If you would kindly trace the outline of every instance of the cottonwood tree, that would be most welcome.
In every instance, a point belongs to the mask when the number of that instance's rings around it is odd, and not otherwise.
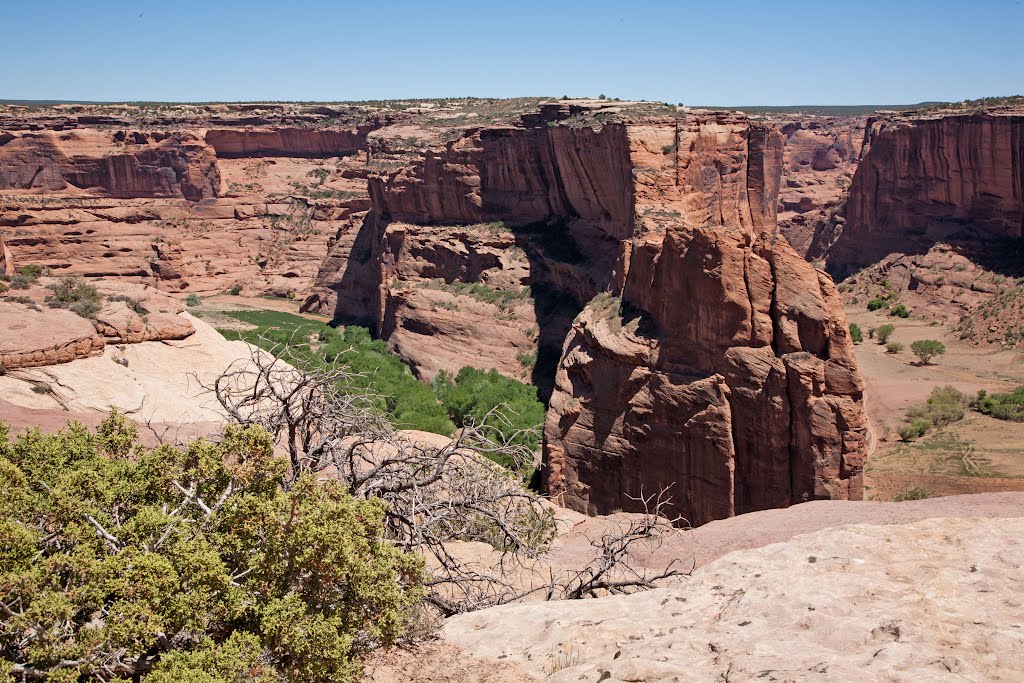
[[[397,431],[375,407],[374,397],[365,387],[367,383],[339,363],[308,363],[308,356],[290,353],[289,346],[266,343],[206,385],[232,419],[241,425],[259,425],[274,437],[287,453],[291,481],[311,473],[321,480],[337,481],[355,498],[384,501],[385,526],[394,545],[427,558],[427,601],[445,616],[542,594],[547,599],[577,598],[649,588],[657,581],[685,573],[671,566],[659,572],[644,572],[631,568],[631,554],[640,544],[655,541],[676,528],[660,515],[668,502],[662,494],[646,498],[650,512],[592,541],[594,560],[580,569],[555,573],[538,560],[555,537],[553,507],[523,486],[521,473],[533,465],[534,453],[525,444],[537,441],[524,431],[502,421],[506,406],[497,406],[478,423],[469,421],[450,438]],[[498,558],[492,563],[464,559],[454,541],[481,541],[495,549]]]

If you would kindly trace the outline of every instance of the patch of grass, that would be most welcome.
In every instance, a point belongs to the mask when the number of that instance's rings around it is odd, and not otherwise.
[[[892,500],[894,502],[901,502],[927,499],[933,497],[933,494],[925,490],[915,486],[916,487],[910,487],[895,495]]]
[[[491,287],[483,283],[473,283],[455,282],[449,283],[439,280],[433,280],[421,286],[460,295],[469,296],[479,301],[496,305],[503,310],[512,308],[520,302],[531,298],[532,294],[530,287],[525,287],[518,289],[500,289]]]
[[[353,374],[347,386],[354,390],[370,390],[376,408],[383,414],[387,414],[397,428],[415,429],[446,435],[452,434],[454,426],[428,385],[417,380],[397,356],[389,351],[384,342],[372,339],[367,328],[351,326],[339,331],[324,323],[285,312],[266,310],[224,311],[225,315],[255,327],[248,330],[219,330],[227,339],[240,340],[269,349],[287,344],[290,350],[289,361],[299,364],[320,365],[337,362],[348,366]]]

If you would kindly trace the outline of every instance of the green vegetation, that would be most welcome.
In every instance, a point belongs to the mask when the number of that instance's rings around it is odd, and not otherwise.
[[[5,293],[9,290],[9,286],[4,282],[0,281],[0,294],[4,294]]]
[[[63,277],[58,283],[49,285],[52,295],[46,297],[46,303],[51,308],[61,308],[68,309],[82,317],[94,320],[101,307],[103,298],[98,289],[94,286],[74,277]]]
[[[932,423],[926,419],[916,419],[909,424],[902,427],[898,430],[901,439],[908,442],[921,437],[932,427]]]
[[[501,310],[507,310],[514,307],[517,303],[529,299],[532,294],[530,287],[525,287],[518,289],[498,289],[482,283],[467,283],[459,282],[447,283],[442,280],[433,280],[422,285],[426,288],[449,292],[455,294],[468,296],[483,302],[497,305]]]
[[[933,497],[933,494],[917,486],[905,489],[893,497],[893,502],[901,502],[927,499]]]
[[[236,296],[240,295],[243,288],[241,284],[236,284],[229,290],[229,294]]]
[[[886,324],[879,327],[875,330],[875,335],[880,345],[884,345],[887,344],[891,336],[895,331],[895,326],[890,324]]]
[[[535,387],[505,377],[492,370],[487,372],[465,367],[454,377],[442,371],[430,386],[416,379],[398,356],[390,352],[383,341],[373,339],[366,328],[357,326],[334,329],[325,323],[288,313],[264,310],[224,311],[226,315],[253,326],[250,330],[220,329],[221,334],[230,339],[238,339],[269,349],[289,346],[288,360],[299,365],[337,363],[347,366],[353,374],[348,380],[347,387],[353,390],[368,390],[377,409],[388,416],[396,427],[414,429],[447,435],[471,421],[491,428],[505,439],[534,449],[539,446],[540,436],[536,428],[544,421],[544,406],[538,399]],[[520,354],[519,361],[528,367],[536,361],[536,354]]]
[[[305,474],[284,490],[285,459],[273,457],[274,442],[261,428],[228,427],[217,444],[199,440],[180,450],[165,444],[149,452],[138,444],[137,428],[115,412],[94,433],[77,423],[52,436],[29,430],[10,444],[7,426],[0,424],[0,660],[6,680],[190,682],[194,683],[358,681],[361,657],[375,646],[392,644],[403,634],[422,595],[423,564],[415,555],[403,552],[385,539],[384,502],[352,498],[337,481],[319,482]]]
[[[884,308],[888,306],[888,300],[879,295],[873,298],[868,302],[867,307],[868,311],[873,311],[878,310]]]
[[[894,354],[898,353],[904,350],[904,343],[897,341],[890,341],[886,346],[887,353]]]
[[[943,343],[938,340],[918,340],[911,343],[911,350],[920,360],[921,364],[925,365],[929,364],[932,358],[945,353],[946,349]]]
[[[185,302],[187,306],[191,307],[195,307],[201,305],[202,301],[196,294],[191,294],[187,297]]]
[[[856,344],[863,342],[864,337],[861,328],[855,323],[849,323],[849,331],[852,342]]]
[[[452,433],[454,426],[428,385],[417,380],[399,358],[388,350],[384,342],[372,339],[367,328],[350,326],[338,331],[325,323],[284,312],[260,310],[256,311],[229,311],[226,315],[252,325],[256,329],[242,331],[221,329],[221,334],[230,339],[240,339],[267,349],[289,347],[289,361],[299,364],[315,364],[338,363],[348,366],[354,375],[348,382],[352,389],[369,389],[378,410],[390,416],[396,427],[414,429],[447,435]]]
[[[902,318],[909,318],[911,311],[904,304],[900,303],[890,308],[890,315]]]
[[[921,437],[930,429],[934,427],[942,427],[963,419],[970,402],[967,396],[952,386],[947,385],[942,387],[934,387],[930,396],[925,403],[911,406],[907,411],[907,419],[911,422],[898,430],[903,441],[909,441]]]
[[[43,267],[37,264],[27,264],[19,269],[17,273],[33,280],[38,279],[43,273]]]
[[[502,376],[494,368],[487,372],[464,366],[454,378],[447,372],[440,372],[432,384],[439,399],[457,426],[461,427],[470,423],[492,427],[506,442],[521,443],[535,450],[540,444],[540,434],[535,428],[544,421],[544,405],[538,400],[536,388]],[[507,466],[511,463],[501,462]]]
[[[1024,386],[1019,386],[1013,392],[989,394],[984,390],[979,390],[974,406],[980,412],[998,419],[1020,422],[1024,422]]]

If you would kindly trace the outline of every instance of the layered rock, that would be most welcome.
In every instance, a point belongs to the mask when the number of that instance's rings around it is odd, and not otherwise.
[[[370,312],[382,337],[424,377],[463,365],[494,367],[514,378],[523,376],[514,362],[555,330],[563,343],[546,429],[544,478],[549,493],[561,503],[590,514],[643,508],[634,498],[668,487],[675,511],[695,524],[745,511],[781,506],[814,498],[861,498],[864,424],[860,380],[837,294],[828,276],[805,263],[775,231],[784,138],[772,125],[754,125],[741,116],[707,112],[686,117],[633,119],[617,115],[592,123],[571,107],[509,125],[469,132],[441,148],[426,149],[415,164],[369,177],[373,208],[361,229],[371,233],[366,261],[336,261],[346,269],[380,267],[376,307],[371,293],[357,296],[351,314]],[[538,303],[490,308],[496,292],[515,292],[527,284],[536,291],[556,291],[569,305],[549,316]],[[534,382],[543,386],[544,369],[534,369]],[[347,302],[338,296],[338,310],[345,315]],[[572,324],[568,320],[591,301]],[[526,259],[512,258],[517,247]]]
[[[72,131],[60,135],[47,131],[8,136],[8,140],[0,146],[0,189],[30,189],[57,191],[70,187],[97,190],[108,196],[120,198],[149,197],[179,197],[194,201],[216,196],[220,189],[220,177],[213,151],[195,136],[187,133],[120,136],[96,132]]]
[[[866,121],[863,117],[826,117],[804,116],[783,123],[781,130],[786,137],[782,181],[779,195],[778,222],[780,231],[801,256],[807,254],[816,233],[824,229],[844,208],[848,188],[858,163],[864,136]]]
[[[877,262],[891,253],[924,253],[936,242],[952,239],[999,239],[1024,237],[1024,113],[995,111],[963,114],[883,118],[870,122],[864,154],[850,187],[844,223],[833,224],[817,232],[810,256],[825,257],[830,268],[843,271]]]
[[[215,149],[218,156],[223,158],[238,157],[337,157],[350,155],[367,149],[366,134],[376,126],[367,125],[358,129],[348,130],[283,127],[266,128],[214,129],[206,131],[205,142]]]
[[[3,322],[5,332],[0,337],[0,365],[5,371],[64,363],[102,353],[105,343],[89,321],[69,311],[61,310],[43,310],[36,306],[0,300],[0,318]]]
[[[680,125],[672,162],[657,167],[651,161],[667,132],[642,128],[630,132],[632,165],[637,187],[636,237],[624,242],[619,295],[597,297],[576,320],[564,348],[547,419],[544,476],[549,493],[566,506],[593,514],[643,509],[638,497],[666,490],[675,512],[694,525],[742,512],[785,505],[813,498],[858,498],[862,496],[863,435],[862,386],[838,295],[828,276],[805,263],[774,230],[782,142],[777,132],[738,121],[712,119]]]

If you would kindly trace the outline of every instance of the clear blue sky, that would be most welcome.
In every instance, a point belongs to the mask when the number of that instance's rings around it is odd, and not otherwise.
[[[335,100],[474,95],[484,97],[594,95],[698,104],[890,104],[1024,94],[1024,6],[1020,0],[754,1],[633,0],[629,2],[534,0],[435,1],[426,0],[246,1],[1,0],[3,31],[0,98],[102,100]]]

